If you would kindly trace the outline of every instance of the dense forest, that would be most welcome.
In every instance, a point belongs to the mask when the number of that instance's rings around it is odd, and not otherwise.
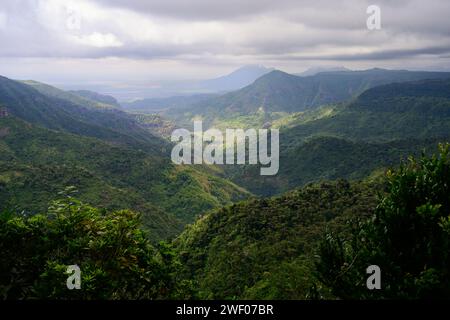
[[[180,97],[163,101],[167,109],[159,113],[145,112],[145,101],[141,101],[137,112],[123,109],[114,98],[88,91],[66,91],[35,81],[16,81],[0,76],[0,285],[2,299],[342,299],[449,298],[450,184],[450,75],[446,73],[395,71],[374,69],[359,72],[345,71],[299,77],[278,71],[269,72],[243,89],[220,95],[209,95],[188,99],[179,104]],[[168,138],[172,130],[183,126],[195,117],[203,117],[205,126],[249,128],[261,126],[280,129],[280,170],[276,176],[260,176],[258,165],[175,165],[170,160],[171,143]],[[82,290],[67,290],[67,268],[77,264],[81,270]],[[381,290],[369,290],[366,285],[367,267],[376,264],[381,270]]]
[[[140,226],[139,216],[131,211],[123,210],[113,212],[91,207],[75,199],[73,189],[69,188],[59,194],[60,200],[54,201],[45,213],[32,216],[21,216],[5,211],[0,215],[1,283],[1,295],[8,299],[28,298],[139,299],[212,299],[293,299],[350,298],[354,299],[379,298],[450,298],[449,284],[450,256],[450,218],[448,214],[450,202],[450,157],[448,144],[440,146],[440,153],[429,157],[412,158],[376,181],[351,183],[344,180],[307,186],[279,197],[246,201],[209,213],[190,226],[171,244],[161,242],[155,248],[146,237]],[[65,267],[75,261],[82,267],[83,290],[65,290]],[[381,267],[383,278],[383,290],[370,291],[365,287],[366,267],[375,263]]]

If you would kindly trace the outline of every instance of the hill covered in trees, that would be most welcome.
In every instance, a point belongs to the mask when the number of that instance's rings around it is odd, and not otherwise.
[[[314,276],[314,258],[316,246],[327,228],[342,231],[347,228],[346,224],[355,219],[370,216],[376,204],[376,186],[359,182],[351,184],[344,180],[335,182],[308,186],[274,198],[260,199],[243,202],[221,209],[207,215],[185,230],[175,243],[185,268],[186,277],[195,279],[199,298],[216,299],[304,299],[310,297],[312,287],[316,280]]]
[[[64,98],[73,95],[45,85],[38,90],[22,83],[3,78],[0,82],[0,105],[8,111],[8,116],[0,118],[0,190],[0,208],[33,213],[42,212],[54,198],[57,192],[72,184],[78,189],[81,200],[113,210],[130,208],[141,212],[153,240],[172,237],[179,232],[184,224],[193,221],[196,215],[250,195],[245,190],[215,174],[213,170],[203,167],[179,167],[172,164],[169,157],[171,145],[163,139],[151,134],[148,130],[137,123],[134,118],[121,111],[95,107],[94,105],[82,105]]]
[[[259,78],[253,83],[239,90],[205,100],[190,106],[183,111],[177,108],[171,112],[170,110],[165,113],[168,117],[181,125],[191,124],[193,118],[202,118],[206,127],[221,127],[224,122],[244,116],[250,117],[254,120],[256,116],[260,116],[259,122],[260,126],[267,122],[272,122],[278,118],[290,113],[314,109],[322,105],[340,103],[355,97],[367,90],[377,86],[399,82],[415,81],[429,79],[450,79],[450,73],[442,72],[418,72],[397,70],[371,69],[362,71],[349,71],[323,72],[312,76],[302,77],[275,70]]]
[[[110,211],[91,207],[74,198],[72,189],[66,189],[43,213],[29,217],[5,211],[0,216],[0,292],[3,298],[15,299],[46,298],[71,299],[237,299],[322,299],[449,298],[449,273],[450,218],[448,213],[450,176],[449,145],[441,145],[439,153],[433,156],[411,159],[372,182],[350,183],[344,180],[307,186],[277,197],[244,201],[209,213],[190,226],[170,245],[164,242],[154,247],[146,238],[140,226],[138,215],[128,210]],[[67,266],[77,264],[82,270],[82,290],[66,290]],[[370,290],[366,287],[367,269],[371,264],[381,267],[381,290]]]
[[[405,162],[398,168],[388,171],[386,175],[370,183],[365,182],[349,183],[344,180],[307,186],[274,198],[247,201],[218,210],[200,219],[193,225],[187,228],[175,243],[184,267],[185,277],[192,279],[199,289],[197,293],[199,298],[220,299],[326,299],[446,298],[450,296],[450,287],[448,275],[450,265],[449,254],[450,234],[449,230],[450,176],[449,145],[441,145],[439,153],[431,157],[422,156]],[[366,287],[367,267],[371,265],[377,265],[381,268],[382,290],[370,290]]]
[[[423,80],[415,82],[395,83],[369,89],[356,98],[347,103],[323,107],[318,110],[290,116],[289,120],[280,126],[280,170],[277,176],[261,178],[258,174],[258,169],[250,166],[242,166],[224,167],[230,178],[256,194],[271,195],[313,182],[337,178],[360,179],[368,176],[375,170],[391,166],[410,155],[419,155],[422,149],[426,149],[430,152],[436,151],[437,142],[450,141],[450,80],[443,80]]]

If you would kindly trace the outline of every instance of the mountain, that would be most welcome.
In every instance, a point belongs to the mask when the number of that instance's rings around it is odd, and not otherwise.
[[[312,111],[313,116],[307,116],[308,112],[299,115],[286,126],[280,126],[280,172],[274,177],[260,177],[258,168],[254,166],[243,166],[225,167],[228,177],[254,193],[262,195],[271,195],[314,182],[339,178],[356,179],[363,179],[376,170],[389,167],[410,155],[419,155],[424,148],[428,153],[436,151],[437,143],[450,141],[450,79],[432,80],[396,83],[375,87],[366,91],[350,102],[326,107],[324,112]]]
[[[267,68],[261,65],[248,65],[240,68],[227,75],[223,76],[213,79],[203,81],[199,83],[199,87],[206,91],[213,92],[220,92],[237,90],[249,85],[262,76],[274,70],[271,68]]]
[[[57,88],[44,87],[51,92],[46,95],[29,85],[1,77],[0,82],[0,160],[0,211],[7,209],[32,214],[45,211],[50,201],[67,186],[73,186],[78,190],[80,199],[91,204],[113,209],[132,209],[142,213],[147,230],[154,241],[172,237],[180,232],[183,225],[192,221],[203,212],[251,196],[246,190],[222,178],[216,170],[201,166],[176,166],[172,164],[168,153],[171,147],[166,141],[151,134],[126,113],[116,110],[84,106],[62,98],[55,98],[55,93],[62,94]]]
[[[104,95],[93,91],[85,90],[77,90],[73,91],[68,92],[82,97],[89,100],[97,102],[104,105],[111,106],[116,108],[120,108],[120,106],[117,100],[113,97],[108,95]]]
[[[439,299],[450,296],[448,276],[449,264],[449,229],[450,144],[442,144],[439,152],[432,155],[412,158],[387,173],[378,175],[371,181],[351,182],[341,179],[336,181],[311,184],[276,197],[248,200],[209,213],[187,228],[174,242],[184,268],[183,278],[193,281],[197,292],[196,299],[240,300],[291,299],[329,300],[334,299]],[[368,290],[368,267],[375,263],[382,271],[382,279],[386,289],[378,290]]]
[[[350,69],[340,66],[336,66],[338,67],[311,67],[304,71],[304,72],[296,74],[295,75],[304,77],[307,76],[313,76],[319,73],[324,72],[332,72],[347,71],[351,71]]]
[[[209,99],[186,109],[182,112],[178,110],[172,112],[168,111],[167,116],[175,121],[184,125],[189,122],[195,117],[201,117],[208,126],[220,124],[221,122],[244,116],[252,118],[258,117],[260,126],[275,119],[278,114],[283,114],[310,110],[326,104],[331,104],[345,101],[358,95],[369,88],[385,84],[427,79],[439,79],[450,78],[450,73],[438,72],[423,72],[396,70],[371,69],[362,71],[325,72],[306,77],[299,77],[276,70],[269,73],[258,79],[252,84],[240,90],[228,93],[216,98]]]
[[[376,193],[380,189],[377,185],[362,183],[351,183],[341,180],[337,182],[317,184],[293,191],[278,197],[246,201],[214,211],[198,220],[194,225],[188,227],[174,243],[185,267],[185,277],[195,281],[201,299],[304,299],[308,297],[312,284],[316,282],[314,269],[315,251],[318,244],[326,230],[330,231],[345,230],[348,220],[366,217],[372,213],[376,203]]]
[[[32,80],[22,81],[21,82],[32,87],[44,95],[50,97],[57,98],[72,102],[74,104],[95,109],[106,109],[117,108],[113,101],[108,99],[106,99],[113,103],[108,103],[93,99],[96,93],[90,94],[90,98],[88,94],[80,94],[80,92],[91,92],[89,91],[65,91],[49,85],[47,84]]]
[[[128,103],[136,100],[153,99],[163,99],[172,97],[189,96],[200,94],[217,94],[240,89],[250,84],[263,75],[273,70],[260,65],[246,65],[226,75],[220,76],[216,78],[204,79],[170,80],[158,80],[151,76],[152,80],[144,80],[128,81],[125,83],[119,81],[115,83],[107,84],[82,84],[71,86],[67,86],[68,89],[77,90],[80,88],[87,89],[97,92],[106,92],[116,98],[121,103]]]
[[[260,65],[248,65],[238,69],[227,75],[213,79],[195,82],[185,85],[184,91],[189,88],[189,91],[198,92],[202,93],[187,95],[176,95],[168,97],[139,99],[134,101],[121,103],[122,107],[128,111],[140,113],[152,113],[170,108],[175,110],[185,108],[185,109],[217,96],[219,92],[226,92],[240,89],[252,83],[257,79],[273,70]]]
[[[11,114],[30,123],[56,130],[63,130],[71,133],[94,137],[116,143],[130,144],[144,148],[149,148],[156,152],[161,153],[164,147],[161,139],[150,134],[143,128],[130,116],[124,112],[114,108],[105,108],[97,103],[48,85],[36,82],[28,82],[24,83],[0,77],[0,104],[7,108]]]
[[[450,115],[450,79],[432,79],[409,82],[388,84],[372,88],[364,92],[351,102],[342,105],[338,105],[326,116],[316,120],[291,126],[286,132],[284,141],[289,145],[294,145],[311,137],[319,135],[326,136],[336,136],[348,139],[372,142],[392,141],[398,139],[420,139],[445,137],[449,135]]]
[[[369,71],[320,73],[311,77],[298,77],[274,70],[242,90],[213,99],[220,99],[240,94],[244,102],[260,86],[273,96],[269,100],[274,110],[290,110],[279,112],[280,142],[280,172],[274,177],[260,177],[258,166],[176,166],[171,163],[169,153],[172,145],[150,133],[143,123],[150,125],[162,119],[149,119],[147,114],[142,120],[115,108],[103,108],[90,99],[85,105],[83,97],[40,83],[24,83],[0,77],[0,211],[5,209],[32,214],[45,211],[50,201],[67,186],[75,186],[82,201],[112,210],[130,208],[142,213],[142,218],[153,241],[172,238],[180,232],[183,226],[194,221],[196,217],[210,211],[250,197],[254,194],[268,196],[324,180],[344,178],[356,180],[372,177],[409,155],[418,155],[424,147],[429,152],[434,152],[437,142],[450,141],[450,80],[447,73],[392,71],[374,69]],[[315,108],[306,92],[313,91],[318,82],[322,91],[334,92],[334,99],[350,97],[348,101]],[[237,112],[246,124],[253,115],[251,104],[246,103],[245,113]],[[298,104],[294,101],[301,95],[308,110],[285,107]],[[330,93],[319,98],[331,100]],[[418,81],[398,82],[417,77]],[[224,107],[224,117],[231,110]],[[306,90],[298,92],[299,84]],[[164,123],[170,132],[170,124]],[[364,92],[354,96],[359,90]]]

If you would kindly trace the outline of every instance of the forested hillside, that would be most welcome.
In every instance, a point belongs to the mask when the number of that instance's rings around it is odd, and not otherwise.
[[[312,76],[302,77],[296,76],[277,70],[271,72],[258,79],[252,84],[240,90],[200,102],[196,105],[191,106],[184,111],[176,110],[165,113],[168,117],[181,124],[188,124],[194,117],[202,118],[206,126],[221,126],[221,122],[241,116],[251,116],[260,115],[259,125],[262,125],[288,113],[310,110],[323,105],[342,102],[357,96],[368,89],[385,84],[430,79],[450,79],[450,73],[440,72],[418,72],[395,70],[372,69],[361,71],[322,72]]]
[[[324,105],[308,111],[271,113],[272,121],[266,125],[280,128],[280,170],[276,176],[260,177],[258,166],[204,166],[174,165],[169,157],[172,146],[165,137],[176,126],[160,115],[131,115],[97,101],[36,82],[20,82],[0,77],[0,245],[5,254],[0,266],[0,293],[6,298],[80,298],[84,299],[153,298],[251,299],[396,298],[448,296],[448,256],[442,253],[448,251],[448,146],[438,149],[438,142],[448,142],[450,138],[450,80],[432,79],[383,85],[371,88],[343,103]],[[382,295],[369,295],[361,285],[365,265],[378,258],[393,285]],[[90,289],[72,297],[61,288],[62,271],[74,259],[78,259],[86,271],[84,280]],[[220,118],[222,122],[257,126],[267,118],[264,110],[251,111],[251,104],[246,103],[248,114],[234,118]],[[368,74],[384,75],[367,82],[372,84],[385,81],[385,71],[373,70]],[[423,157],[398,168],[400,161],[423,153]],[[418,249],[412,250],[401,240],[403,236]],[[114,279],[107,287],[101,284],[105,276]],[[399,80],[412,76],[407,72],[398,72]],[[157,244],[162,239],[173,241],[172,245]],[[84,250],[89,253],[81,259],[76,250]],[[372,244],[381,239],[373,252],[366,239]],[[366,83],[357,77],[351,85]],[[413,231],[404,233],[399,224]],[[408,256],[407,262],[395,257]]]
[[[372,213],[376,203],[377,186],[363,183],[351,184],[344,180],[336,182],[311,185],[275,198],[255,200],[244,202],[218,210],[202,218],[184,232],[175,242],[182,261],[185,265],[186,276],[194,279],[198,288],[198,298],[221,299],[268,299],[304,299],[310,297],[312,286],[316,280],[314,274],[314,257],[316,246],[326,229],[343,231],[347,228],[346,224],[355,219],[367,217]]]
[[[64,98],[67,94],[56,88],[45,86],[45,92],[53,92],[47,96],[25,84],[2,78],[0,85],[0,105],[7,110],[9,116],[0,118],[0,151],[0,181],[1,195],[0,208],[31,214],[43,211],[59,192],[67,186],[73,186],[78,189],[80,199],[113,210],[130,208],[143,213],[143,218],[153,240],[171,237],[180,232],[183,225],[194,220],[195,216],[209,210],[249,196],[249,192],[214,174],[214,170],[202,167],[177,167],[172,164],[169,157],[171,146],[163,139],[151,134],[130,116],[122,112],[78,104]]]
[[[449,144],[440,146],[439,152],[432,156],[412,158],[371,182],[359,182],[349,183],[345,180],[310,185],[278,197],[247,201],[218,210],[202,218],[187,228],[175,242],[176,247],[184,266],[184,277],[193,280],[198,289],[196,297],[214,299],[388,299],[446,298],[450,297],[449,272],[450,217],[448,213],[450,172]],[[371,265],[378,265],[382,271],[382,290],[370,290],[366,287],[367,269]]]
[[[246,201],[211,212],[189,227],[170,245],[161,243],[156,248],[149,243],[141,229],[139,216],[127,210],[111,212],[94,208],[75,199],[72,189],[67,189],[41,214],[29,217],[4,210],[0,215],[0,292],[4,298],[115,299],[196,299],[320,299],[449,298],[448,272],[449,268],[450,219],[448,215],[449,195],[449,145],[441,145],[439,153],[433,156],[411,159],[372,182],[350,183],[344,180],[307,186],[278,197]],[[65,286],[66,268],[75,261],[82,269],[83,290],[68,291]],[[368,290],[365,284],[367,266],[377,264],[382,268],[383,290]]]
[[[322,113],[316,110],[297,117],[291,118],[286,126],[281,125],[280,142],[280,170],[277,176],[260,178],[257,168],[249,166],[224,167],[231,179],[236,181],[256,194],[270,195],[312,182],[328,179],[346,178],[351,179],[362,179],[378,168],[386,168],[411,155],[419,155],[424,148],[430,152],[436,151],[437,142],[450,141],[450,80],[424,80],[422,81],[391,84],[373,88],[366,91],[354,100],[348,103],[325,107]]]

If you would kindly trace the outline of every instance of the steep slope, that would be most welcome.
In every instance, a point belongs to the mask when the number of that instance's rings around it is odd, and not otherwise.
[[[351,103],[338,106],[326,117],[296,126],[292,126],[286,132],[284,141],[289,146],[314,136],[323,135],[339,136],[344,138],[377,142],[382,141],[389,141],[395,139],[407,139],[448,137],[450,133],[450,78],[441,80],[426,80],[385,85],[380,86],[367,90]]]
[[[46,85],[34,82],[32,86],[5,78],[0,76],[0,105],[7,108],[10,114],[33,124],[56,130],[62,130],[68,132],[97,138],[116,143],[127,144],[161,153],[164,148],[164,141],[150,134],[131,117],[125,113],[111,108],[98,108],[94,102],[85,104],[83,99],[56,88]]]
[[[11,116],[0,120],[0,129],[3,133],[0,138],[0,210],[24,211],[29,214],[44,212],[51,200],[68,186],[74,186],[78,191],[81,199],[89,203],[113,209],[132,208],[141,211],[146,226],[153,240],[171,237],[180,231],[182,227],[182,223],[166,212],[158,205],[157,201],[148,200],[133,187],[130,180],[123,179],[131,169],[126,166],[130,167],[135,159],[148,159],[148,165],[141,170],[151,172],[164,170],[157,161],[150,162],[151,157],[143,152],[139,154],[132,150],[110,145],[100,140],[37,127]],[[150,182],[160,177],[149,177],[147,172],[147,177]]]
[[[218,96],[220,92],[224,92],[238,90],[252,83],[257,79],[273,70],[259,65],[251,65],[242,67],[227,75],[213,79],[207,80],[192,84],[194,86],[187,91],[197,91],[202,93],[187,95],[178,95],[162,98],[149,98],[128,102],[122,102],[121,104],[127,111],[139,113],[153,113],[171,108],[174,109],[186,109]]]

